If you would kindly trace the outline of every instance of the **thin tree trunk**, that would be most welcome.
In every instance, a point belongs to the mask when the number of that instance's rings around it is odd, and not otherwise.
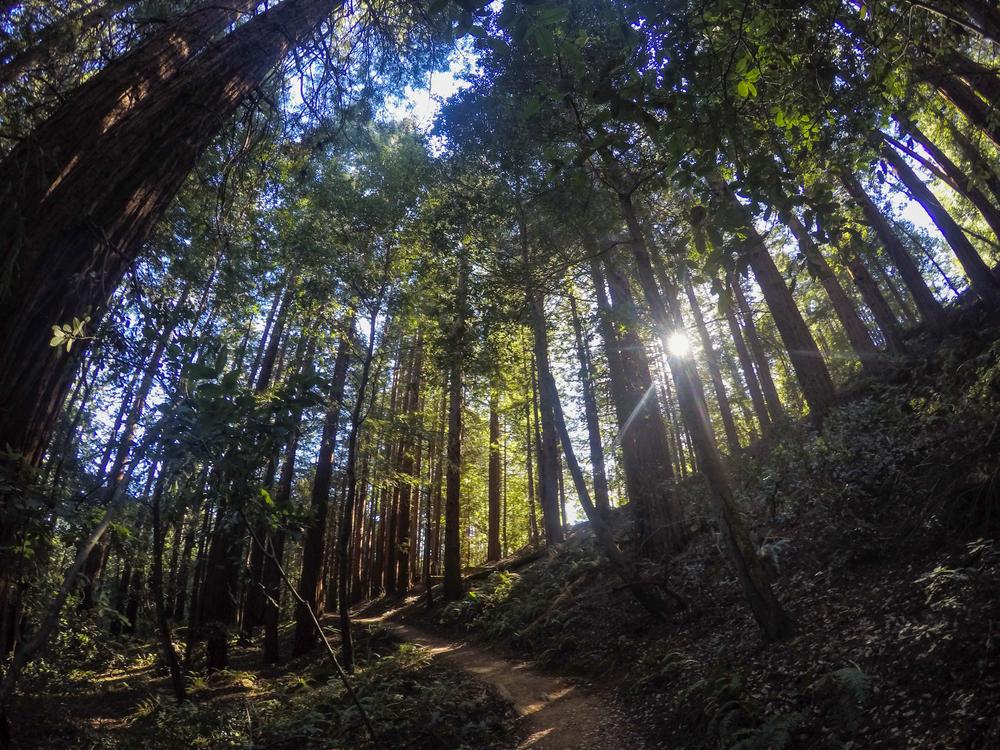
[[[914,124],[909,124],[908,132],[931,156],[938,163],[949,179],[949,186],[974,205],[992,230],[995,237],[1000,241],[1000,211],[976,185],[964,171],[960,168],[932,141]]]
[[[853,174],[843,169],[839,174],[842,182],[850,195],[861,207],[867,220],[881,240],[907,288],[910,292],[928,330],[936,334],[943,333],[948,327],[947,317],[941,304],[935,299],[912,258],[892,229],[886,218],[863,189]]]
[[[896,356],[905,355],[906,349],[898,320],[881,293],[876,282],[858,256],[842,242],[840,252],[855,285],[875,319],[889,354]]]
[[[742,452],[738,434],[730,405],[717,355],[692,285],[689,279],[685,279],[685,291],[692,313],[706,359],[713,384],[731,455],[735,456]]]
[[[501,484],[500,431],[497,390],[493,388],[490,395],[489,414],[490,425],[489,430],[488,500],[487,561],[494,562],[501,559],[500,531],[501,511]]]
[[[340,626],[344,666],[347,671],[353,670],[353,644],[350,625],[350,612],[348,586],[350,566],[349,549],[354,504],[357,493],[357,467],[358,433],[362,425],[362,412],[371,371],[376,339],[378,320],[381,313],[386,287],[383,283],[376,303],[371,313],[371,327],[369,332],[367,349],[362,367],[361,376],[351,417],[351,427],[348,439],[348,454],[346,468],[346,486],[343,512],[338,537],[339,578]]]
[[[770,361],[758,334],[751,309],[738,279],[727,273],[729,286],[741,315],[743,324],[742,331],[755,363],[757,376],[766,402],[772,423],[779,422],[783,416],[783,407],[772,376]]]
[[[600,430],[598,407],[594,390],[593,373],[589,349],[583,334],[575,296],[570,295],[570,304],[575,340],[580,367],[579,374],[583,390],[585,415],[587,424],[591,463],[593,470],[594,499],[597,510],[602,516],[606,516],[610,508],[609,490],[604,459],[604,450]]]
[[[989,268],[958,225],[933,194],[897,152],[886,144],[881,150],[881,154],[892,167],[915,199],[927,213],[945,238],[960,262],[970,282],[972,288],[984,303],[991,308],[997,307],[997,294],[1000,289],[1000,282],[993,275]]]
[[[296,625],[292,654],[297,657],[309,651],[316,646],[318,636],[313,620],[305,608],[309,607],[318,618],[322,614],[323,582],[324,536],[326,532],[329,494],[333,472],[333,459],[342,407],[354,327],[353,315],[345,333],[341,336],[335,361],[328,408],[324,421],[317,466],[310,498],[310,506],[314,514],[313,521],[305,532],[302,544],[302,561],[298,592],[301,602],[296,607]]]
[[[819,247],[815,243],[794,212],[789,210],[783,213],[782,220],[790,229],[797,239],[802,253],[813,267],[816,275],[827,294],[855,352],[858,356],[862,365],[869,374],[881,378],[885,376],[886,372],[878,351],[870,334],[852,302],[848,297]]]
[[[178,704],[183,703],[187,697],[178,659],[173,643],[164,603],[163,572],[162,562],[164,543],[161,519],[161,506],[166,477],[165,470],[159,478],[152,498],[153,548],[153,598],[164,657],[170,670],[172,684]]]
[[[762,434],[766,434],[770,431],[771,423],[761,388],[753,367],[753,362],[748,351],[731,302],[727,300],[724,304],[724,312],[730,331],[747,387]]]
[[[452,335],[452,360],[449,387],[449,419],[446,472],[444,564],[444,599],[451,601],[460,599],[464,593],[461,571],[461,489],[463,382],[466,298],[468,291],[468,269],[465,258],[459,258],[458,280],[456,289],[457,309]]]

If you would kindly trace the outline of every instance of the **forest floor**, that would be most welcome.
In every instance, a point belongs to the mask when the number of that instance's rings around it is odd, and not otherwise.
[[[405,640],[428,650],[434,659],[457,669],[489,685],[497,695],[510,703],[520,718],[515,724],[512,738],[501,746],[521,750],[637,750],[644,747],[641,737],[636,734],[622,711],[607,694],[587,686],[586,681],[541,671],[528,661],[508,658],[489,648],[469,641],[439,636],[403,623],[388,621],[385,626]]]

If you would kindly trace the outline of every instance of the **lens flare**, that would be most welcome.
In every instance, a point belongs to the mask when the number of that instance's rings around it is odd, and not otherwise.
[[[687,356],[691,351],[690,342],[683,332],[678,332],[671,335],[668,340],[668,347],[671,354],[680,357]]]

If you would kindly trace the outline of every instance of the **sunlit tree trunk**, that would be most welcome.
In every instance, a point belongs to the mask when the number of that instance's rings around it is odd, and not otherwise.
[[[738,455],[741,450],[740,441],[731,409],[716,351],[700,308],[694,289],[689,280],[685,280],[685,291],[705,355],[720,411],[721,418],[723,423],[728,445],[731,455]]]

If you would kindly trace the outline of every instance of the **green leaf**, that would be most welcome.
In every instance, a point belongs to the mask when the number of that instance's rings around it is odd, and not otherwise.
[[[528,102],[524,109],[523,114],[525,119],[529,118],[538,113],[542,105],[542,100],[537,98]]]
[[[757,90],[753,83],[747,82],[747,86],[750,94],[755,97],[757,96]]]
[[[488,37],[487,33],[482,27],[476,26],[472,26],[469,30],[470,35],[476,38],[484,39]]]
[[[552,57],[555,53],[555,40],[552,31],[541,26],[535,27],[535,39],[541,53],[547,57]]]
[[[539,15],[539,22],[548,25],[558,23],[568,18],[570,13],[568,8],[562,7],[557,7],[544,10]]]
[[[740,97],[745,98],[749,95],[749,84],[745,81],[741,80],[738,84],[737,91]]]

